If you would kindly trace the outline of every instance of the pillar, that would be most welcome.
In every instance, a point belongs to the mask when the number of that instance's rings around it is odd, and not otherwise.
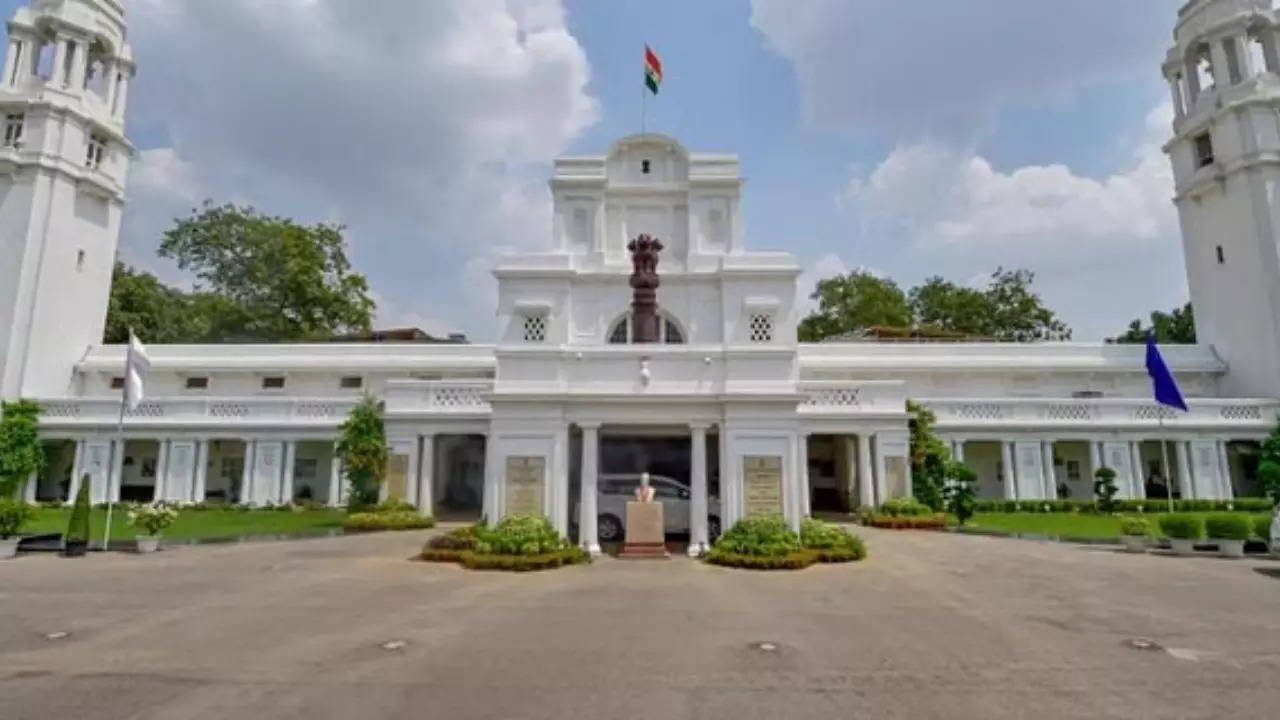
[[[1218,497],[1222,499],[1232,499],[1234,496],[1234,490],[1230,475],[1230,465],[1227,450],[1227,445],[1225,440],[1219,440],[1217,443],[1217,450],[1219,470],[1220,485]]]
[[[1169,81],[1173,105],[1177,117],[1181,117],[1185,115],[1186,111],[1184,106],[1179,76],[1174,75]]]
[[[953,439],[951,451],[953,459],[957,462],[962,463],[965,461],[964,450],[965,441],[962,439]]]
[[[70,89],[76,92],[81,92],[85,86],[88,67],[88,43],[75,41],[75,52],[70,58],[70,75],[68,85]]]
[[[241,504],[252,504],[254,496],[253,490],[254,480],[254,466],[256,462],[256,440],[244,439],[245,456],[239,500]]]
[[[1251,50],[1251,41],[1248,33],[1244,32],[1231,37],[1231,40],[1237,67],[1242,81],[1253,77],[1257,71],[1253,66],[1253,60]]]
[[[38,472],[33,472],[29,474],[23,490],[23,499],[27,504],[35,504],[37,500]]]
[[[1178,480],[1178,489],[1183,499],[1194,499],[1195,493],[1192,484],[1189,462],[1188,443],[1182,440],[1178,440],[1175,444],[1176,451]]]
[[[209,439],[201,439],[197,441],[196,452],[195,469],[192,492],[192,501],[197,503],[204,502],[206,495],[207,472],[209,445]]]
[[[856,438],[852,435],[846,434],[839,436],[842,444],[842,451],[845,461],[843,465],[844,476],[841,480],[844,487],[844,495],[847,507],[851,509],[861,506],[858,488],[857,475],[858,462],[857,457],[857,445]]]
[[[797,447],[799,464],[799,486],[797,494],[798,503],[797,505],[799,517],[808,517],[811,513],[811,501],[812,491],[809,474],[808,451],[809,433],[801,432],[798,437]]]
[[[857,470],[859,490],[859,501],[861,506],[867,508],[875,507],[878,503],[878,498],[875,489],[875,473],[872,465],[871,444],[871,437],[867,432],[859,433],[857,438],[858,448]]]
[[[112,465],[108,477],[108,496],[111,502],[119,502],[123,475],[123,463],[127,448],[127,440],[119,439],[112,444]]]
[[[1265,66],[1262,70],[1275,74],[1280,74],[1280,47],[1278,47],[1276,35],[1273,31],[1267,30],[1262,33],[1259,37],[1259,41],[1262,47],[1263,51]]]
[[[707,466],[706,435],[708,426],[703,424],[691,424],[691,491],[690,514],[690,541],[688,553],[691,557],[700,555],[709,550]],[[585,489],[585,479],[587,475],[586,454],[584,449],[583,474]],[[591,474],[593,481],[593,490],[596,469],[593,464]],[[595,520],[592,516],[591,527],[595,528]],[[586,443],[584,430],[584,448]],[[593,507],[595,503],[594,496],[592,502]],[[596,460],[593,453],[592,461]]]
[[[427,433],[421,437],[421,448],[419,458],[419,470],[417,500],[416,504],[420,513],[432,515],[434,507],[433,493],[434,487],[436,433]]]
[[[1211,70],[1216,89],[1224,89],[1231,86],[1233,82],[1230,71],[1232,64],[1228,57],[1223,38],[1218,38],[1210,41],[1210,54]]]
[[[1017,495],[1015,473],[1013,461],[1012,442],[1008,441],[1001,441],[1002,477],[1004,496],[1006,500],[1017,500]]]
[[[1089,441],[1090,450],[1091,468],[1089,477],[1092,478],[1094,473],[1103,466],[1103,445],[1101,441]]]
[[[568,425],[563,423],[556,434],[550,463],[551,485],[547,502],[551,521],[559,535],[568,536],[568,476],[569,472],[568,453]]]
[[[51,70],[50,81],[56,85],[62,85],[65,74],[65,69],[68,37],[59,34],[55,36],[53,42],[55,43],[54,56],[54,61]]]
[[[343,493],[341,477],[341,457],[338,451],[338,443],[335,442],[333,446],[330,467],[329,489],[326,501],[330,507],[341,505],[343,501],[342,495]]]
[[[158,440],[158,450],[155,480],[153,488],[153,494],[152,503],[165,499],[165,485],[167,472],[169,441],[165,439]]]
[[[24,41],[17,38],[11,38],[7,48],[4,69],[4,73],[3,83],[6,85],[15,85],[17,63],[20,63],[20,55],[19,51]]]
[[[66,499],[66,504],[72,504],[79,490],[82,475],[84,471],[83,465],[85,452],[85,440],[80,439],[76,441],[73,463],[73,467],[68,488],[68,495]]]
[[[117,119],[123,119],[125,112],[130,81],[129,75],[127,71],[122,72],[118,85],[117,94],[113,107],[113,113]]]
[[[598,536],[598,513],[599,423],[581,423],[580,427],[582,432],[580,473],[581,479],[578,526],[580,547],[594,556],[601,554]],[[692,472],[694,479],[695,487],[691,504],[691,523],[695,523],[697,499],[696,478],[698,464],[697,457],[698,442],[696,432],[693,447]],[[696,531],[691,529],[690,555],[696,543]],[[704,530],[706,521],[704,504],[703,524]],[[704,498],[705,502],[705,477],[703,477]]]
[[[1141,441],[1131,441],[1130,446],[1130,463],[1131,467],[1130,478],[1130,483],[1136,490],[1133,497],[1141,499],[1146,497],[1146,490],[1145,485],[1146,475],[1143,465],[1141,455]],[[1169,481],[1166,477],[1166,483]]]
[[[107,74],[107,81],[105,87],[105,93],[103,100],[107,107],[113,112],[115,95],[118,89],[120,68],[118,60],[113,58],[106,61],[104,65],[104,70]]]
[[[1057,500],[1057,486],[1056,477],[1054,469],[1054,443],[1050,440],[1044,440],[1042,443],[1042,462],[1044,481],[1044,498],[1052,500]]]
[[[281,481],[279,504],[291,504],[294,496],[294,475],[298,442],[297,440],[286,440],[285,445],[284,456],[284,466]]]

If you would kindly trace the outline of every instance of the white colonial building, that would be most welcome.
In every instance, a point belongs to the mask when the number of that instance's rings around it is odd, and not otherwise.
[[[338,424],[363,392],[384,399],[392,454],[387,491],[436,514],[488,516],[537,507],[562,530],[594,539],[602,480],[647,470],[687,484],[692,550],[707,544],[709,527],[773,506],[794,523],[813,509],[847,510],[911,493],[906,401],[913,398],[936,411],[939,431],[979,474],[981,496],[1025,500],[1092,497],[1092,471],[1104,464],[1118,471],[1122,497],[1139,497],[1168,488],[1183,498],[1225,498],[1253,492],[1256,445],[1280,413],[1280,126],[1280,25],[1266,0],[1195,0],[1182,9],[1166,68],[1178,109],[1171,154],[1200,345],[1163,348],[1192,409],[1184,414],[1153,405],[1142,346],[1077,343],[796,342],[798,264],[788,253],[748,250],[740,219],[741,173],[736,155],[691,153],[671,138],[650,134],[623,138],[602,155],[559,159],[551,183],[555,211],[549,251],[503,257],[493,270],[499,282],[497,344],[370,343],[152,346],[147,402],[125,416],[123,439],[117,436],[125,348],[100,345],[130,147],[120,124],[133,67],[118,0],[38,0],[13,18],[0,98],[7,130],[0,154],[0,375],[4,395],[41,401],[51,463],[25,490],[29,500],[65,499],[88,473],[94,498],[279,503],[305,499],[336,504],[344,493],[333,449]],[[661,343],[631,343],[628,241],[643,233],[661,238]],[[1172,479],[1165,481],[1159,441],[1169,440]]]

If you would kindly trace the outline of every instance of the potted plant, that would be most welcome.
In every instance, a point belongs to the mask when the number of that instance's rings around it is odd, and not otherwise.
[[[20,539],[18,535],[22,528],[31,518],[35,510],[29,505],[22,501],[6,499],[0,499],[0,560],[15,557]]]
[[[1195,542],[1203,537],[1204,528],[1202,519],[1198,515],[1187,513],[1176,513],[1160,516],[1159,521],[1160,530],[1169,537],[1173,553],[1179,555],[1193,555]]]
[[[178,514],[176,510],[162,502],[150,505],[140,505],[132,507],[128,512],[128,520],[130,525],[142,531],[136,538],[137,551],[141,553],[154,552],[158,549],[161,533],[175,521]]]
[[[1144,553],[1146,549],[1147,536],[1150,532],[1150,525],[1146,519],[1133,517],[1123,517],[1120,526],[1122,537],[1122,541],[1127,552]]]
[[[1207,516],[1205,523],[1205,527],[1210,540],[1218,545],[1219,553],[1222,557],[1240,558],[1244,556],[1244,545],[1252,533],[1252,528],[1248,516],[1232,513],[1220,513]]]
[[[90,534],[90,515],[89,492],[91,481],[91,475],[84,474],[77,492],[64,541],[64,556],[69,557],[81,557],[85,554]]]

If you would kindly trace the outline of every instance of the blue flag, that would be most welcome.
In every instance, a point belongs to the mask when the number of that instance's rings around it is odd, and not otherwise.
[[[1146,369],[1152,380],[1154,397],[1158,403],[1188,411],[1188,408],[1174,378],[1164,361],[1157,347],[1153,333],[1148,333],[1146,344]]]

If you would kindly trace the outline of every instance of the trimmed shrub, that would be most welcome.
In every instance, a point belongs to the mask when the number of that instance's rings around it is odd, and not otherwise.
[[[1120,528],[1122,535],[1139,537],[1150,535],[1150,523],[1146,519],[1133,517],[1122,517],[1120,523]]]
[[[1082,500],[1025,500],[982,499],[973,501],[975,512],[1026,513],[1096,513],[1100,510],[1094,501]],[[1272,512],[1273,506],[1269,498],[1237,498],[1232,500],[1175,500],[1173,505],[1176,512]],[[1129,513],[1166,513],[1169,506],[1167,499],[1118,499],[1113,501],[1114,512]]]
[[[367,510],[367,512],[389,513],[390,512],[417,512],[416,506],[404,500],[387,500]]]
[[[1095,473],[1094,492],[1097,498],[1098,509],[1105,513],[1115,512],[1115,495],[1119,492],[1116,483],[1116,473],[1113,469],[1104,466],[1097,469]]]
[[[1167,536],[1174,539],[1196,540],[1203,537],[1204,525],[1200,516],[1188,514],[1177,513],[1160,516],[1158,521],[1161,531]]]
[[[819,560],[818,554],[825,551],[813,551],[799,550],[780,555],[756,555],[736,553],[714,546],[705,557],[706,561],[713,564],[729,567],[758,570],[796,570],[808,567]]]
[[[949,461],[945,467],[947,480],[945,493],[947,511],[956,516],[958,522],[961,526],[965,525],[975,512],[977,476],[973,470],[963,463],[958,461]]]
[[[459,562],[463,553],[474,550],[476,542],[476,526],[468,526],[451,530],[441,535],[434,536],[428,541],[421,554],[423,560],[438,562]]]
[[[810,518],[806,518],[802,523],[800,537],[801,543],[805,550],[814,551],[821,562],[844,562],[860,560],[866,557],[866,548],[861,538],[848,532],[834,524]]]
[[[934,514],[934,510],[912,498],[894,498],[886,501],[876,508],[876,514],[897,517],[926,516]]]
[[[1268,515],[1254,517],[1253,528],[1254,534],[1257,538],[1266,542],[1270,542],[1270,529],[1273,518]]]
[[[1229,540],[1248,540],[1252,532],[1252,524],[1247,516],[1240,514],[1230,514],[1225,513],[1209,515],[1205,519],[1204,524],[1207,536],[1212,539]]]
[[[34,508],[22,501],[13,500],[0,498],[0,539],[7,539],[17,536],[25,524],[30,521],[35,512]]]
[[[475,529],[476,541],[474,548],[476,555],[540,555],[554,553],[571,547],[567,540],[561,536],[545,517],[533,516],[512,516],[504,519],[495,528],[479,527]]]
[[[145,504],[132,506],[127,509],[127,516],[129,524],[148,536],[158,536],[176,520],[179,512],[162,502],[152,505]]]
[[[68,527],[65,537],[66,543],[87,543],[90,535],[90,510],[89,491],[92,480],[90,474],[83,474],[68,523]]]
[[[944,528],[948,522],[945,515],[939,514],[927,516],[905,516],[871,515],[864,518],[863,523],[871,527],[885,529],[912,530],[935,530]]]
[[[393,512],[365,512],[348,514],[343,521],[344,530],[360,532],[373,531],[422,529],[434,526],[434,519],[429,516],[424,516],[414,512],[397,511]]]
[[[741,555],[764,556],[782,556],[800,551],[802,547],[799,536],[789,528],[782,516],[744,517],[718,538],[713,547],[723,552]]]
[[[496,570],[520,572],[552,569],[564,566],[590,562],[590,555],[579,548],[570,546],[556,551],[534,554],[505,554],[483,553],[472,551],[464,551],[459,554],[459,561],[462,566],[474,570]]]

